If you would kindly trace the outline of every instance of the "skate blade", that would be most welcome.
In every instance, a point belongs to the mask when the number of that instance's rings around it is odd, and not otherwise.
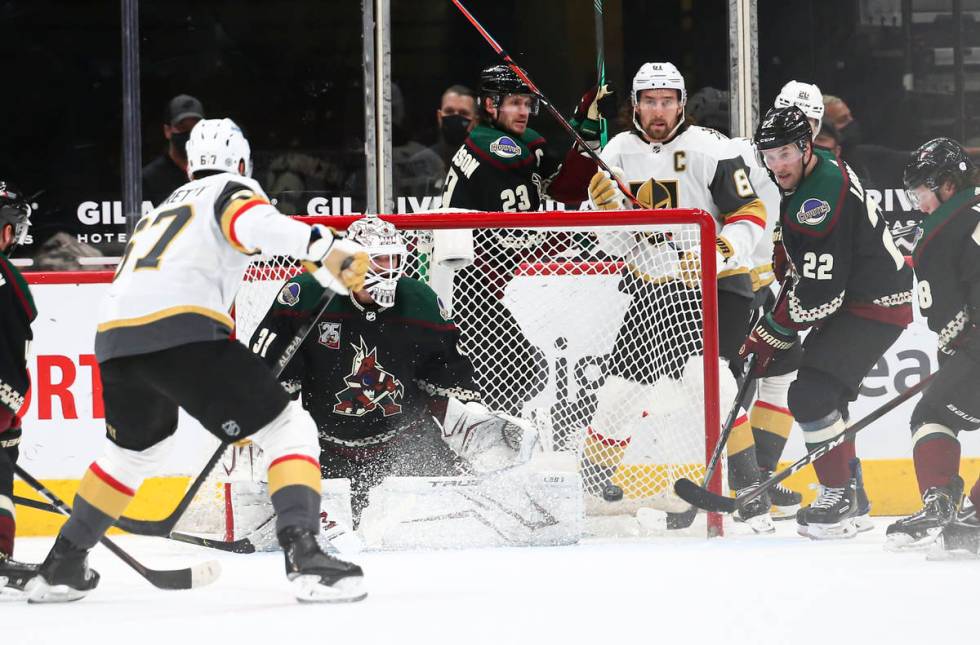
[[[742,521],[749,526],[755,534],[770,534],[775,533],[775,525],[774,525],[771,517],[767,514],[763,514]]]
[[[917,539],[906,534],[896,533],[890,535],[886,535],[886,541],[884,547],[886,551],[898,553],[903,552],[916,552],[928,550],[937,540],[941,532],[938,530]]]
[[[37,576],[27,583],[25,590],[27,597],[27,602],[32,604],[61,603],[77,601],[83,598],[87,595],[88,591],[83,591],[72,588],[67,585],[49,585],[41,576]]]
[[[769,513],[773,521],[783,521],[795,519],[797,512],[800,508],[800,504],[794,504],[796,505],[780,506],[774,505]]]
[[[290,581],[298,601],[306,603],[345,603],[361,601],[368,595],[364,587],[362,576],[352,576],[344,578],[331,585],[323,584],[319,575],[300,575]]]
[[[873,530],[875,527],[874,523],[871,519],[869,513],[852,518],[855,527],[859,533]]]
[[[806,528],[805,537],[814,540],[852,539],[858,534],[858,530],[850,519],[846,519],[842,521],[834,524],[827,524],[809,523],[804,527],[800,528]]]
[[[17,587],[9,586],[8,585],[10,581],[8,577],[0,576],[0,602],[9,601],[17,601],[22,600],[26,597],[25,591]]]

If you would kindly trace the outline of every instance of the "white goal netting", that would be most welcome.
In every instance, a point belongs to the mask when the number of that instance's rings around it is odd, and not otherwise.
[[[705,359],[704,328],[714,325],[714,279],[701,281],[693,261],[705,247],[713,258],[714,234],[692,212],[663,210],[614,214],[582,213],[440,213],[388,217],[405,236],[410,252],[406,275],[429,283],[461,331],[460,351],[472,360],[477,385],[488,408],[521,416],[536,424],[548,452],[562,457],[581,473],[587,494],[598,501],[610,486],[634,504],[678,513],[688,507],[673,494],[672,484],[683,476],[699,482],[704,474],[707,448],[718,434],[717,395],[704,392],[717,392],[717,345],[709,341]],[[254,261],[236,300],[237,336],[245,343],[284,283],[299,270],[290,259],[259,257]],[[353,218],[329,217],[316,220],[341,229]],[[221,497],[220,481],[206,486],[204,496]]]

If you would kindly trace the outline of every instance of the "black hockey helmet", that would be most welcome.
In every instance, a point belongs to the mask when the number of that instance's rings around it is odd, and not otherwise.
[[[30,217],[33,209],[27,199],[21,191],[7,182],[0,180],[0,229],[9,223],[14,229],[14,240],[12,244],[5,252],[9,255],[19,245],[23,244],[26,240],[28,229],[30,225]]]
[[[965,151],[956,141],[941,136],[926,142],[913,152],[904,170],[903,178],[906,191],[911,191],[920,186],[924,186],[935,193],[946,180],[953,180],[958,187],[972,180],[976,167]]]
[[[730,131],[730,118],[729,93],[713,87],[704,87],[691,95],[686,106],[687,113],[697,125],[714,129],[727,136]]]
[[[494,107],[498,107],[505,96],[513,94],[524,94],[535,95],[535,99],[532,103],[531,114],[537,114],[538,108],[538,101],[535,94],[527,84],[507,65],[499,64],[484,69],[480,74],[479,93],[481,100],[481,109],[483,105],[482,98],[491,97]]]
[[[791,144],[796,144],[802,152],[811,140],[812,134],[812,129],[803,111],[795,105],[779,108],[775,107],[770,109],[765,115],[757,129],[754,138],[754,144],[759,151],[764,150],[778,148]]]

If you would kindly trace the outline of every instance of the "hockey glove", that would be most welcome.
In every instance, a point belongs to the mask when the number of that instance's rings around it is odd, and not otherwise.
[[[591,202],[597,210],[624,210],[630,208],[626,198],[609,172],[601,170],[595,173],[590,181],[588,189]],[[621,171],[617,168],[612,168],[613,172],[619,177]]]
[[[792,268],[782,241],[781,227],[777,226],[772,235],[773,243],[772,268],[777,282],[781,284],[785,282],[787,275],[791,272]]]
[[[303,260],[303,266],[323,286],[341,295],[345,295],[350,291],[359,291],[364,288],[365,276],[370,264],[370,258],[365,248],[356,242],[346,239],[331,228],[316,224],[311,227],[311,235],[307,255]]]
[[[569,123],[594,150],[599,149],[599,140],[604,118],[600,110],[600,103],[612,94],[607,85],[594,86],[585,93],[580,100]]]
[[[700,253],[695,250],[689,250],[684,253],[680,260],[680,266],[679,275],[680,279],[688,288],[699,289],[701,281],[701,266]],[[734,249],[725,237],[719,236],[716,239],[716,273],[721,271],[726,264],[734,255]]]
[[[785,328],[774,321],[771,314],[766,314],[755,327],[739,351],[739,356],[745,358],[750,355],[755,355],[755,365],[749,376],[754,377],[764,376],[772,360],[780,353],[792,349],[798,341],[798,333],[794,330]]]

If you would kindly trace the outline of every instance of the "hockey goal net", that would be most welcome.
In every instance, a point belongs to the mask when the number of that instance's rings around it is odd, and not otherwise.
[[[606,213],[586,212],[483,213],[451,212],[382,216],[400,229],[410,249],[405,275],[428,283],[439,296],[441,306],[461,330],[460,351],[472,360],[477,385],[488,408],[524,417],[539,429],[547,456],[581,473],[590,514],[633,512],[642,506],[677,513],[689,508],[673,494],[673,483],[682,476],[700,482],[719,433],[719,379],[713,218],[700,211],[679,209]],[[285,282],[299,271],[295,262],[287,258],[256,257],[236,300],[237,337],[246,343]],[[201,515],[209,516],[210,532],[220,532],[221,500],[191,508],[190,523],[199,531]],[[203,494],[221,496],[221,483],[244,449],[232,448]],[[329,216],[300,219],[343,229],[358,217]],[[702,275],[685,269],[684,257],[703,257]],[[708,532],[720,532],[720,517],[708,517]],[[721,492],[720,468],[709,487]]]

